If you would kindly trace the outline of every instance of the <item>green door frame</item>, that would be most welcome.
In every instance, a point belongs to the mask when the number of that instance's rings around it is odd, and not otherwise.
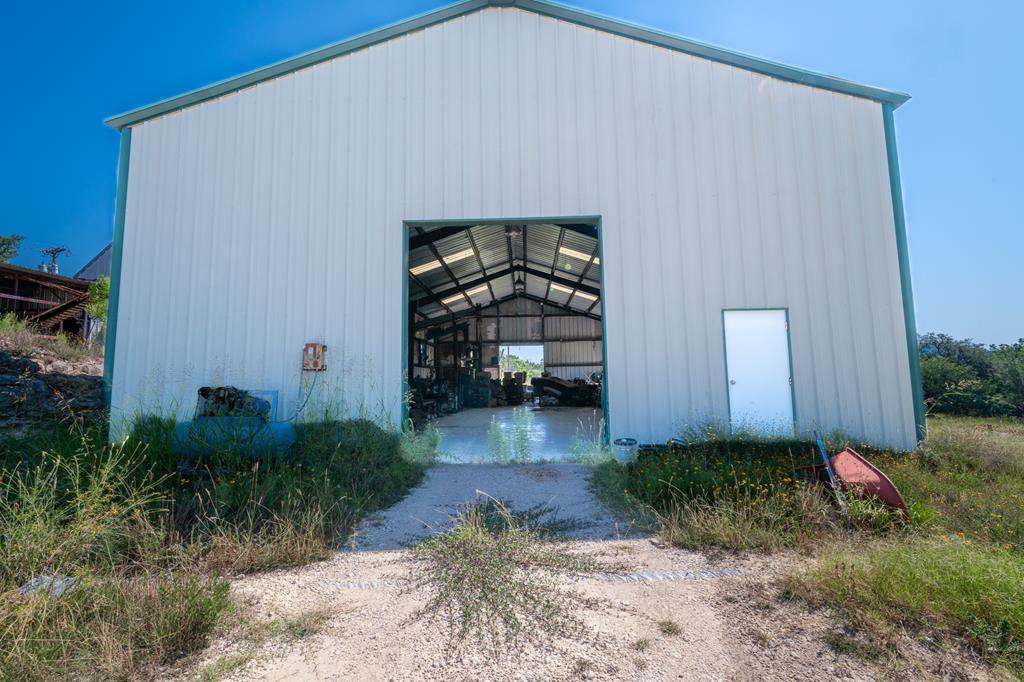
[[[605,297],[605,261],[602,217],[598,215],[578,216],[518,217],[462,219],[428,219],[403,221],[402,302],[401,318],[402,330],[402,421],[404,425],[408,418],[408,403],[406,398],[409,390],[408,379],[409,325],[409,299],[408,290],[409,242],[410,230],[415,227],[462,226],[520,224],[528,225],[569,223],[593,225],[597,231],[600,283],[601,281],[601,294],[600,299],[603,376],[602,389],[602,413],[604,426],[602,436],[605,445],[610,444],[610,418],[608,380],[608,360]]]

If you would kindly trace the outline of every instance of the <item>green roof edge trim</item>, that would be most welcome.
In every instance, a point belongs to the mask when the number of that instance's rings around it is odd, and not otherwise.
[[[108,412],[111,408],[111,395],[115,354],[121,279],[125,219],[126,213],[128,181],[131,141],[131,127],[121,132],[116,188],[110,278],[110,286],[108,300],[108,311],[105,334],[103,381],[104,397]]]
[[[545,0],[463,0],[393,24],[165,100],[108,118],[104,122],[116,130],[243,89],[384,41],[489,7],[514,7],[611,33],[792,82],[882,102],[896,108],[910,99],[910,95],[859,83],[787,65],[659,31],[646,27]]]
[[[926,420],[914,301],[910,270],[909,251],[907,235],[893,112],[894,106],[883,102],[883,120],[896,239],[906,339],[917,442],[923,442],[926,437]]]

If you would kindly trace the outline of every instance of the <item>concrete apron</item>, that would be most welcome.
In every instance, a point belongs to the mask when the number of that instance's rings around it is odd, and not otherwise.
[[[488,436],[492,420],[496,421],[507,438],[512,438],[514,430],[514,409],[529,410],[532,418],[529,429],[530,462],[566,462],[574,459],[573,444],[574,436],[588,443],[600,437],[602,413],[600,409],[592,408],[557,407],[535,408],[527,405],[519,408],[507,407],[467,409],[432,422],[442,435],[440,447],[442,461],[454,463],[479,463],[496,462]]]

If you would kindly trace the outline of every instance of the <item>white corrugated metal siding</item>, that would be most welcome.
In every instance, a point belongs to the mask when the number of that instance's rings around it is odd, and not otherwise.
[[[659,441],[685,422],[727,418],[722,335],[722,308],[788,307],[790,315],[798,428],[838,428],[891,446],[914,445],[913,413],[881,110],[879,103],[802,86],[513,8],[488,8],[133,127],[113,395],[115,417],[140,409],[191,407],[195,387],[218,382],[280,390],[283,417],[300,401],[299,352],[307,340],[328,343],[329,370],[324,382],[349,404],[381,405],[398,414],[401,378],[403,219],[601,215],[611,435]]]

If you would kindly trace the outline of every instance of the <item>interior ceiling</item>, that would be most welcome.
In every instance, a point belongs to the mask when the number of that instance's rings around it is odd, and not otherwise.
[[[487,306],[519,296],[596,318],[600,315],[600,264],[595,226],[567,223],[563,224],[492,224],[469,226],[451,226],[409,227],[409,301],[420,317],[441,317],[473,310],[477,306]]]

